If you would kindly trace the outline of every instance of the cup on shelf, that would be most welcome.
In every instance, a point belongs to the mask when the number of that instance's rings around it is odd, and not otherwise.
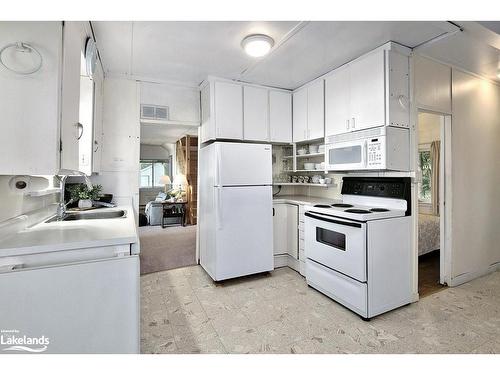
[[[323,180],[325,180],[324,183],[327,184],[331,184],[332,182],[332,178],[328,177],[327,177]]]
[[[307,170],[313,170],[315,167],[315,163],[311,163],[307,162],[308,163],[304,163],[304,169]]]
[[[313,175],[311,181],[313,183],[319,183],[319,181],[321,178],[321,176],[319,175]]]
[[[318,153],[318,145],[314,144],[310,144],[308,147],[309,154],[314,154]]]
[[[322,144],[318,146],[318,151],[316,152],[320,153],[324,153],[325,149],[325,145],[323,144]]]
[[[319,184],[325,184],[325,182],[326,182],[324,178],[321,178],[318,180]]]
[[[307,153],[307,149],[303,148],[299,149],[297,151],[298,156],[299,155],[305,155]]]

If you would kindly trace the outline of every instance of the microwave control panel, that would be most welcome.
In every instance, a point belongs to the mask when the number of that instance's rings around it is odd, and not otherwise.
[[[384,141],[385,137],[381,137],[379,138],[375,138],[367,140],[367,165],[369,168],[378,169],[385,167],[385,146]]]

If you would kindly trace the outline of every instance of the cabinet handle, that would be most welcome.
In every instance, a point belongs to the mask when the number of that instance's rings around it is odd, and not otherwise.
[[[348,118],[346,121],[346,130],[349,130],[350,126],[349,124],[350,120]]]
[[[353,116],[352,121],[352,128],[355,129],[355,119]]]
[[[272,210],[273,214],[273,218],[275,215],[275,209],[273,206]]]
[[[96,145],[96,149],[95,147],[94,152],[97,152],[99,148],[98,141],[95,140],[94,143]]]
[[[77,131],[76,139],[79,140],[82,138],[84,130],[84,128],[82,124],[78,122],[76,125]]]

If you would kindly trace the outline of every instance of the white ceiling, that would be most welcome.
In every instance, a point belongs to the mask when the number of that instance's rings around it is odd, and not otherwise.
[[[454,29],[449,23],[442,21],[409,22],[365,22],[357,21],[299,22],[283,21],[261,22],[248,21],[228,22],[210,21],[172,22],[118,22],[101,21],[92,23],[104,67],[109,75],[126,75],[139,79],[160,82],[176,82],[196,86],[208,75],[213,75],[273,86],[293,89],[314,78],[390,40],[412,47]],[[275,41],[275,46],[269,56],[256,60],[246,55],[240,46],[241,41],[247,34],[263,33],[271,36]]]
[[[500,71],[500,22],[487,22],[487,27],[481,23],[473,22],[462,22],[463,32],[457,33],[446,38],[427,45],[418,51],[420,53],[480,75],[500,82],[500,78],[498,75]]]
[[[140,135],[141,144],[157,145],[161,145],[175,143],[177,140],[186,135],[198,135],[198,128],[196,127],[177,125],[159,125],[141,124]]]

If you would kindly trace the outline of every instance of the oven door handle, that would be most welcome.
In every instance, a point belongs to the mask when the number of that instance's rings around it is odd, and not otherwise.
[[[328,218],[324,216],[319,216],[306,211],[305,216],[322,221],[342,225],[359,228],[362,228],[362,224],[353,222],[349,222],[338,220],[332,218]]]

